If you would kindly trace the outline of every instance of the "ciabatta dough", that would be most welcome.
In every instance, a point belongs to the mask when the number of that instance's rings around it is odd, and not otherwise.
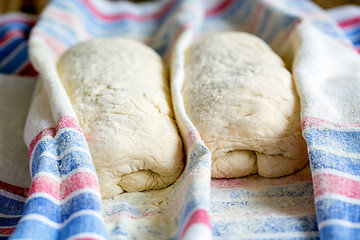
[[[267,44],[256,36],[245,33],[235,32],[228,32],[214,35],[196,43],[187,50],[186,55],[185,80],[183,90],[184,101],[187,113],[212,153],[212,178],[234,178],[256,173],[268,177],[276,177],[290,174],[302,168],[308,162],[306,144],[302,136],[300,124],[300,108],[299,99],[290,73],[285,69],[281,58],[273,52]]]
[[[58,62],[58,72],[76,113],[80,124],[88,143],[97,173],[103,198],[112,197],[124,191],[129,192],[163,188],[174,182],[181,173],[184,165],[182,143],[174,118],[171,106],[168,78],[161,59],[152,49],[137,41],[120,38],[101,38],[90,40],[77,44],[64,53]]]

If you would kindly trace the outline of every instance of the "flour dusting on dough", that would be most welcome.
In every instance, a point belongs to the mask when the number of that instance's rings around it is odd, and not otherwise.
[[[186,51],[185,83],[182,91],[187,113],[212,153],[212,178],[235,178],[257,173],[262,176],[275,177],[291,174],[305,166],[308,161],[306,143],[302,136],[300,121],[300,103],[291,74],[284,66],[280,57],[276,55],[264,41],[251,34],[236,32],[226,32],[208,37],[196,43]]]
[[[126,191],[130,192],[164,188],[174,182],[182,171],[184,165],[182,144],[172,111],[167,73],[160,57],[154,50],[137,41],[120,38],[100,38],[79,43],[68,50],[60,59],[58,63],[58,71],[63,84],[70,99],[88,143],[100,183],[102,197],[110,197]]]

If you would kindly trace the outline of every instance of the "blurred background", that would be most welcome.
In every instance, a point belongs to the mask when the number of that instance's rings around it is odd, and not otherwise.
[[[0,0],[0,13],[8,12],[13,11],[20,11],[31,14],[39,14],[45,6],[49,0]],[[360,0],[312,0],[321,7],[325,9],[347,4],[353,4],[360,5]],[[132,0],[135,2],[145,1],[143,0]]]

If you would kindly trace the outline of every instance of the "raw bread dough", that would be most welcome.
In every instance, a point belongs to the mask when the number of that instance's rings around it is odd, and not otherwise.
[[[212,178],[234,178],[256,173],[268,177],[276,177],[290,174],[302,168],[308,162],[306,144],[302,136],[300,122],[300,108],[299,99],[290,73],[285,69],[281,58],[273,52],[267,44],[256,36],[250,34],[237,32],[228,32],[214,35],[200,41],[187,49],[185,67],[185,80],[183,88],[183,96],[187,113],[199,132],[212,154]]]
[[[155,51],[141,43],[133,40],[118,38],[101,38],[90,40],[77,44],[64,53],[58,62],[58,72],[76,113],[80,124],[89,145],[90,150],[99,179],[102,197],[106,198],[114,196],[124,191],[130,192],[164,188],[174,182],[181,173],[184,165],[183,158],[182,140],[179,135],[172,110],[167,75],[161,59]]]

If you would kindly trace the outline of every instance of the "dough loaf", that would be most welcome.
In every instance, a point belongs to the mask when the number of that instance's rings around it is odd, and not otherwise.
[[[183,90],[184,101],[187,113],[199,132],[212,154],[212,178],[234,178],[256,173],[266,177],[277,177],[293,173],[305,166],[308,160],[306,144],[302,136],[300,122],[300,102],[291,75],[284,65],[280,57],[274,53],[264,41],[251,34],[236,32],[218,33],[196,43],[187,50],[185,66],[185,80]]]
[[[130,192],[164,188],[174,182],[181,173],[184,165],[182,142],[178,132],[171,106],[168,78],[161,59],[152,49],[137,41],[120,38],[101,38],[90,40],[77,44],[64,53],[58,62],[58,72],[72,104],[89,145],[90,150],[99,179],[102,197],[106,198],[114,196],[124,191]]]

